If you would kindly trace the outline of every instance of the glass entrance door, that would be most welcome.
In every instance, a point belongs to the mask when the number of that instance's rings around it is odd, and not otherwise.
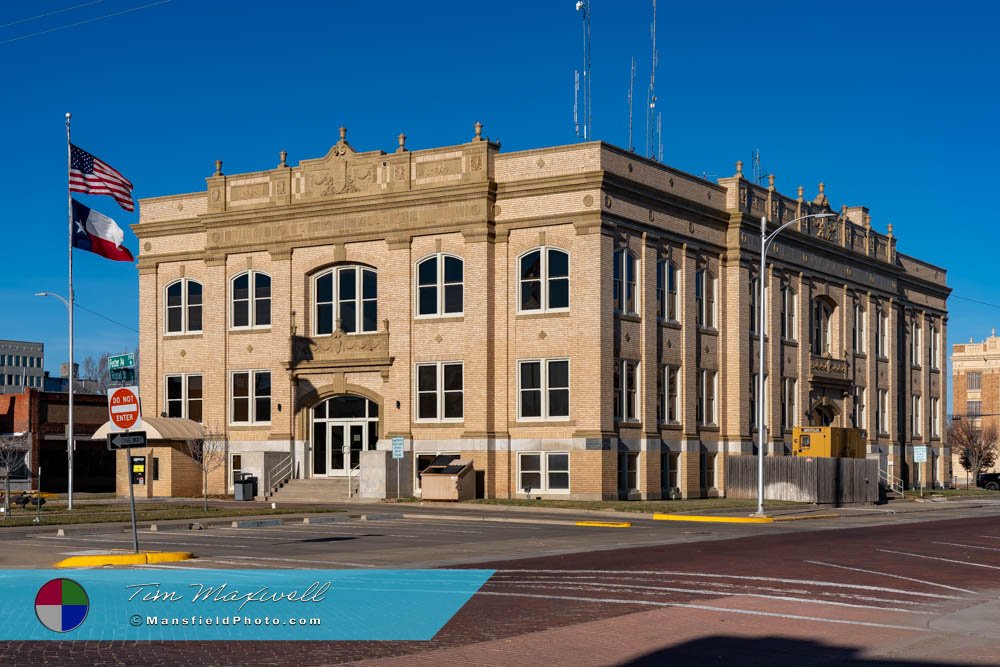
[[[349,472],[360,464],[360,452],[364,450],[366,442],[365,431],[368,425],[364,422],[336,422],[327,422],[328,430],[327,446],[328,450],[327,459],[330,463],[329,467],[325,474],[329,476],[346,476]]]
[[[375,449],[378,440],[379,428],[378,418],[379,406],[373,401],[358,396],[342,395],[323,401],[314,407],[312,413],[312,477],[345,476],[360,464],[360,455],[362,451]]]

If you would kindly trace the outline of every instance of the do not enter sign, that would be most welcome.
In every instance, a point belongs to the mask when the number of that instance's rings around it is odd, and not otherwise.
[[[109,412],[110,421],[114,430],[123,431],[135,428],[141,418],[138,387],[123,387],[108,390]]]

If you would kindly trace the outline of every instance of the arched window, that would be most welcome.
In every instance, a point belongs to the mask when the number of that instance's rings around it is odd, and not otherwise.
[[[717,280],[714,274],[707,270],[701,269],[695,272],[696,322],[698,326],[715,329],[717,320],[716,313]]]
[[[191,279],[184,278],[169,284],[166,288],[165,332],[169,334],[190,333],[200,333],[202,329],[202,318],[203,288],[201,283]]]
[[[811,345],[812,353],[818,355],[830,354],[831,350],[831,324],[833,309],[831,305],[823,299],[818,298],[813,301],[812,314],[812,328]]]
[[[617,312],[633,315],[638,313],[638,292],[637,288],[638,262],[637,256],[625,248],[615,251],[613,261],[613,297],[614,307]]]
[[[378,315],[377,310],[377,274],[375,270],[367,267],[351,265],[332,268],[317,275],[314,280],[314,312],[313,335],[329,335],[339,328],[343,332],[348,334],[373,332],[377,330]]]
[[[230,327],[235,328],[254,328],[271,327],[271,277],[265,273],[254,271],[248,271],[233,277],[231,296],[232,302]]]
[[[437,254],[424,259],[417,264],[417,316],[428,316],[462,315],[464,307],[464,268],[462,259],[451,255]]]
[[[519,258],[519,311],[523,312],[554,311],[567,310],[569,306],[569,253],[556,248],[540,247],[527,252]]]

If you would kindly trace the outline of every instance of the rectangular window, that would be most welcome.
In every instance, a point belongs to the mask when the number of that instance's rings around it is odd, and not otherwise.
[[[876,416],[876,432],[883,435],[888,433],[888,392],[884,389],[878,389],[877,394],[877,398],[878,402]]]
[[[717,426],[716,415],[717,371],[702,369],[698,372],[696,407],[696,415],[699,425],[706,426]]]
[[[797,383],[795,378],[784,378],[782,389],[782,407],[781,422],[783,431],[791,431],[793,427],[797,425],[798,421],[797,408]]]
[[[967,391],[977,391],[981,389],[981,372],[970,372],[966,374]]]
[[[782,289],[780,325],[782,338],[788,340],[796,340],[797,336],[796,329],[796,322],[797,310],[796,295],[791,287],[787,286]]]
[[[621,462],[624,463],[624,487],[629,492],[639,491],[639,452],[625,452]]]
[[[678,488],[679,454],[668,452],[670,451],[661,451],[661,497],[665,499],[671,498],[674,490]]]
[[[919,321],[914,319],[911,324],[910,354],[911,358],[911,365],[919,368],[922,364],[921,356],[922,348],[922,328]]]
[[[437,362],[416,365],[417,400],[416,411],[416,419],[422,421],[461,421],[464,417],[464,368],[462,362]]]
[[[716,488],[716,468],[717,454],[702,450],[700,457],[701,488],[705,490]]]
[[[885,312],[880,310],[877,317],[876,338],[876,351],[880,358],[888,358],[888,316]]]
[[[921,435],[921,405],[922,403],[921,396],[917,395],[911,395],[911,434],[915,437]]]
[[[940,337],[940,333],[935,325],[932,324],[930,328],[930,338],[929,342],[930,348],[929,352],[931,369],[938,370],[939,368]]]
[[[698,270],[695,275],[696,324],[708,328],[716,328],[716,279],[710,272],[703,270]]]
[[[638,375],[637,371],[638,361],[622,360],[616,364],[615,384],[616,416],[625,421],[638,421]]]
[[[665,319],[666,315],[666,309],[665,274],[665,262],[661,261],[657,264],[656,281],[656,294],[657,316],[660,319]]]
[[[159,457],[152,457],[152,481],[159,481]]]
[[[568,492],[570,488],[570,479],[569,456],[568,452],[525,452],[518,455],[518,476],[519,490],[524,493],[541,492]]]
[[[981,401],[967,401],[966,406],[966,416],[970,418],[980,418],[982,414],[982,405]]]
[[[519,419],[569,418],[569,359],[550,359],[548,360],[526,360],[518,362],[519,394]]]
[[[665,422],[665,397],[664,393],[665,389],[664,385],[665,375],[665,367],[660,367],[656,380],[656,415],[657,423],[661,424]]]
[[[675,322],[678,320],[679,308],[679,298],[677,268],[673,263],[668,261],[666,264],[666,269],[667,275],[666,279],[667,285],[667,311],[666,316],[668,321]]]
[[[668,366],[665,368],[666,384],[666,421],[670,424],[680,424],[680,367],[676,366]]]
[[[635,315],[638,311],[638,295],[637,288],[638,258],[626,249],[615,250],[613,262],[613,275],[614,307],[617,312]]]
[[[939,399],[936,397],[931,397],[930,402],[930,421],[931,429],[930,436],[933,438],[939,438],[941,434],[940,429],[940,422]]]
[[[265,424],[271,421],[271,371],[254,370],[252,371],[236,371],[231,374],[231,407],[230,422],[234,424]],[[199,401],[198,409],[200,412],[200,384],[198,388]]]
[[[866,349],[865,342],[865,310],[860,304],[856,304],[854,308],[854,316],[852,334],[852,338],[853,348],[855,353],[865,353]]]
[[[853,392],[853,403],[852,416],[854,428],[867,430],[867,425],[865,419],[866,387],[855,386]]]

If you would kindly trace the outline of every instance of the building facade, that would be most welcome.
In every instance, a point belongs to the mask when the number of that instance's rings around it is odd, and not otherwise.
[[[813,201],[749,182],[738,163],[735,175],[712,183],[600,142],[502,154],[477,125],[469,143],[411,152],[401,134],[396,152],[355,151],[343,131],[326,156],[289,165],[283,152],[275,169],[227,176],[218,164],[204,192],[144,199],[135,231],[140,240],[140,376],[144,407],[229,432],[231,470],[266,474],[269,457],[291,457],[296,477],[343,477],[402,437],[407,474],[419,493],[419,471],[440,453],[472,460],[480,476],[478,493],[489,497],[650,498],[722,495],[725,457],[754,453],[758,327],[754,322],[761,215],[776,224],[832,209],[822,186]],[[768,454],[787,455],[794,424],[859,425],[889,474],[913,482],[912,444],[931,444],[935,455],[920,474],[937,483],[950,475],[943,429],[945,382],[942,369],[947,317],[945,270],[897,252],[895,236],[874,231],[865,207],[844,207],[831,219],[802,221],[778,238],[767,267],[766,394]]]
[[[41,389],[43,385],[44,361],[44,347],[42,343],[6,340],[0,340],[0,394],[9,393],[21,393],[26,388],[32,388]]]
[[[970,338],[968,343],[952,345],[952,407],[953,419],[972,419],[977,426],[1000,428],[1000,340],[994,328],[989,337],[979,343]],[[975,485],[959,462],[960,452],[954,451],[952,465],[956,483]],[[999,463],[988,471],[1000,471]]]

